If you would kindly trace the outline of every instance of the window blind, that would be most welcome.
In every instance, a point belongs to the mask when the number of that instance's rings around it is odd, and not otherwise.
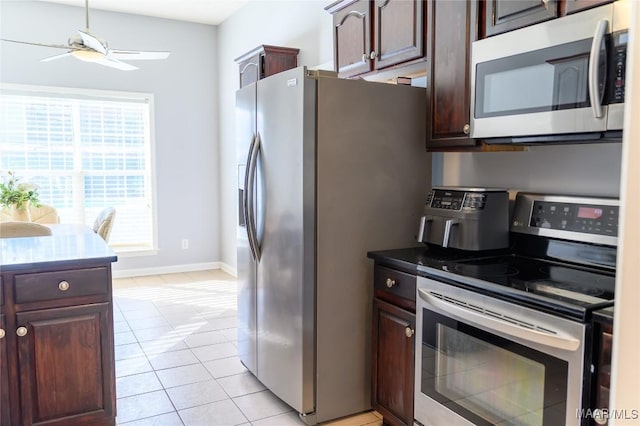
[[[152,98],[138,94],[129,94],[111,97],[103,95],[97,96],[76,91],[69,93],[55,91],[48,93],[40,88],[36,91],[4,90],[0,93],[0,170],[4,176],[7,171],[14,171],[21,180],[34,183],[39,186],[40,201],[57,208],[62,223],[84,223],[91,226],[101,210],[108,206],[116,208],[116,217],[109,242],[116,251],[131,251],[155,249],[154,199],[153,201],[150,119]]]

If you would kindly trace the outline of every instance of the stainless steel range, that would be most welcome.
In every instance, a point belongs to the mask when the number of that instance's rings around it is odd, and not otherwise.
[[[475,424],[480,425],[569,425],[586,423],[577,414],[587,404],[590,379],[590,353],[586,350],[592,337],[588,321],[593,310],[613,305],[618,221],[618,200],[611,199],[519,193],[516,198],[510,229],[512,240],[511,248],[502,252],[451,253],[449,259],[440,252],[438,258],[418,268],[422,275],[417,281],[416,332],[420,344],[416,344],[415,418],[417,423],[425,425]]]

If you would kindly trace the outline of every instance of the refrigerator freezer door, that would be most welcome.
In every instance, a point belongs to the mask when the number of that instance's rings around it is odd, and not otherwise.
[[[236,144],[238,167],[238,211],[237,244],[238,303],[238,351],[240,360],[251,373],[257,374],[256,311],[257,265],[252,255],[249,243],[246,215],[246,199],[245,176],[248,170],[250,146],[255,139],[256,131],[256,84],[244,87],[236,93]]]
[[[302,67],[280,73],[257,83],[257,133],[262,142],[259,157],[258,186],[264,192],[264,204],[258,203],[257,222],[263,224],[262,253],[258,266],[257,311],[258,337],[258,379],[276,395],[300,413],[314,412],[314,340],[314,295],[315,181],[315,80],[306,78],[306,69]]]

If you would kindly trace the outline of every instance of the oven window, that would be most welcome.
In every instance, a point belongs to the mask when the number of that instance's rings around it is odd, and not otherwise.
[[[480,63],[476,67],[476,86],[475,117],[480,118],[550,111],[564,109],[585,108],[590,107],[588,92],[588,67],[592,39],[588,39]],[[600,76],[604,78],[605,55],[601,55],[601,66],[602,70]]]
[[[476,424],[525,425],[560,425],[565,421],[568,368],[567,362],[424,309],[423,314],[422,381],[421,386],[422,392]]]

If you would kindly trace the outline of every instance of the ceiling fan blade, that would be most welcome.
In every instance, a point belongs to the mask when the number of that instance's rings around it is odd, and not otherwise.
[[[21,41],[6,39],[0,39],[0,40],[15,43],[31,45],[39,46],[44,47],[57,48],[68,49],[66,50],[73,49],[73,48],[67,45],[57,45],[38,43],[29,42]]]
[[[103,58],[92,62],[99,64],[118,69],[127,71],[132,70],[139,69],[134,66],[118,60],[106,57],[106,56]]]
[[[78,33],[81,36],[84,46],[88,47],[92,49],[105,55],[107,54],[107,49],[96,37],[89,33],[84,31],[79,30]]]
[[[69,56],[73,56],[71,52],[67,52],[62,54],[56,55],[50,57],[44,58],[39,61],[43,62],[47,62],[65,57]]]
[[[165,59],[169,56],[171,52],[163,51],[137,51],[129,50],[113,49],[109,49],[107,56],[111,58],[119,59],[134,60],[148,60]]]

